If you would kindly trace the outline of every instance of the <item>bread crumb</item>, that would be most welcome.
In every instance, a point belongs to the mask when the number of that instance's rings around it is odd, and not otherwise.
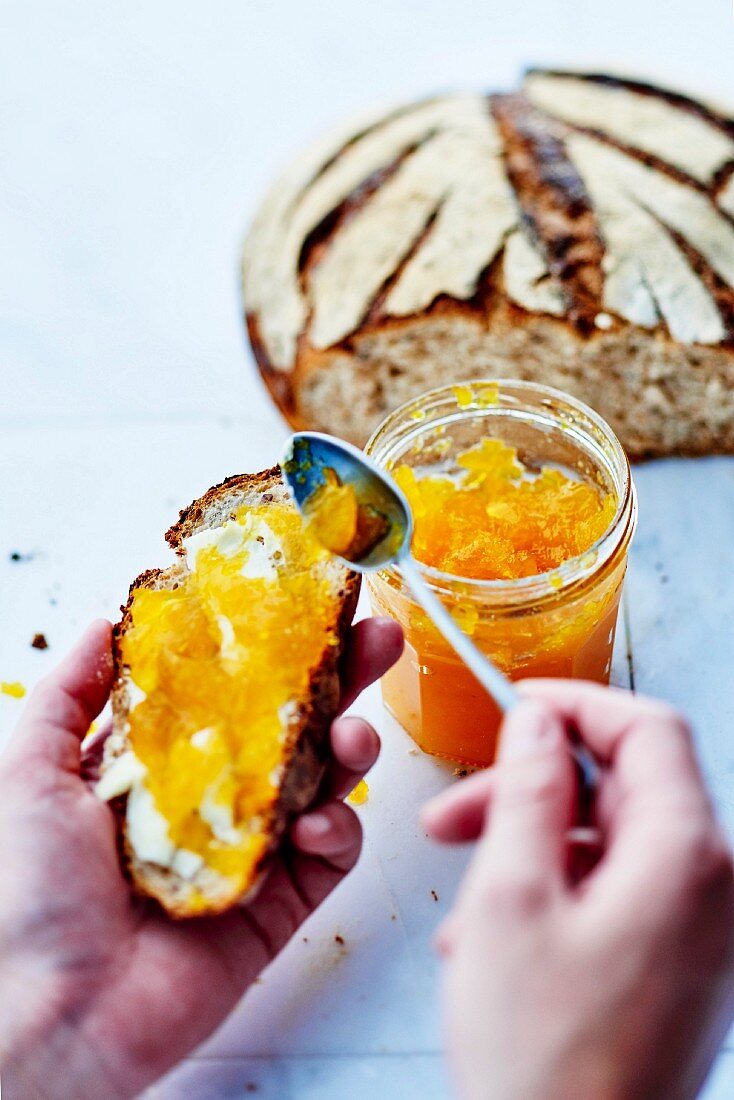
[[[42,632],[35,633],[31,642],[31,647],[38,650],[45,650],[49,648],[49,644],[45,636]]]
[[[341,935],[337,934],[334,937],[335,942],[341,946],[345,946],[345,941],[344,939]]]
[[[458,767],[453,770],[453,775],[458,778],[463,778],[469,775],[469,770],[466,768]]]
[[[431,889],[431,895],[435,903],[439,901],[439,897],[437,893],[434,889]]]

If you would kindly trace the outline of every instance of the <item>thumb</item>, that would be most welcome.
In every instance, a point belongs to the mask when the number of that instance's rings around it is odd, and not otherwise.
[[[20,752],[25,756],[39,756],[56,766],[68,771],[79,772],[80,744],[90,725],[105,705],[112,685],[113,667],[111,652],[111,624],[104,619],[90,625],[77,644],[56,669],[40,682],[31,695],[11,743],[11,750]]]
[[[502,728],[499,759],[495,769],[493,805],[490,824],[476,856],[483,876],[491,876],[503,882],[519,879],[564,885],[566,868],[566,832],[574,816],[575,784],[574,768],[563,721],[548,705],[525,699],[507,715]]]

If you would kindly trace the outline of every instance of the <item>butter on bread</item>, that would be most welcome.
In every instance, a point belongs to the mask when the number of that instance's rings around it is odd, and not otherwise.
[[[213,914],[253,896],[291,819],[314,799],[328,755],[328,730],[340,702],[339,663],[358,598],[359,579],[310,539],[276,468],[257,474],[231,477],[186,508],[165,537],[176,552],[176,561],[168,569],[147,571],[135,580],[114,635],[113,731],[106,743],[97,794],[119,810],[126,867],[137,891],[155,898],[175,917]]]
[[[332,432],[362,445],[380,420],[396,406],[437,385],[482,377],[513,377],[554,386],[582,398],[607,419],[632,456],[734,452],[734,119],[719,109],[643,82],[599,74],[530,71],[519,91],[510,94],[440,95],[365,118],[307,150],[275,183],[257,214],[244,246],[243,293],[251,343],[262,374],[277,404],[294,426]]]

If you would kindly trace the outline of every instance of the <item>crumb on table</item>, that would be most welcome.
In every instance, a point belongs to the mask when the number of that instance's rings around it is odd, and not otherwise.
[[[436,889],[431,889],[431,895],[435,903],[439,901],[439,896],[435,890]]]
[[[38,650],[45,650],[49,648],[49,644],[43,632],[36,632],[31,642],[31,647]]]

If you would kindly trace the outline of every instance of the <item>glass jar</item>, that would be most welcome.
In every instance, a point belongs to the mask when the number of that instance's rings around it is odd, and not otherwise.
[[[532,677],[569,677],[608,683],[617,617],[629,546],[636,523],[636,496],[627,457],[610,427],[586,405],[559,391],[529,382],[479,380],[435,389],[396,409],[376,430],[365,450],[385,470],[404,463],[429,473],[486,437],[498,438],[516,448],[521,461],[530,469],[551,464],[599,486],[602,492],[614,494],[618,507],[609,528],[588,551],[548,573],[509,580],[480,580],[458,577],[421,564],[424,578],[481,650],[513,679]],[[404,655],[382,680],[384,703],[423,751],[470,765],[489,765],[494,759],[501,716],[492,699],[479,686],[411,596],[396,566],[367,577],[373,613],[392,617],[402,625],[406,640]]]

